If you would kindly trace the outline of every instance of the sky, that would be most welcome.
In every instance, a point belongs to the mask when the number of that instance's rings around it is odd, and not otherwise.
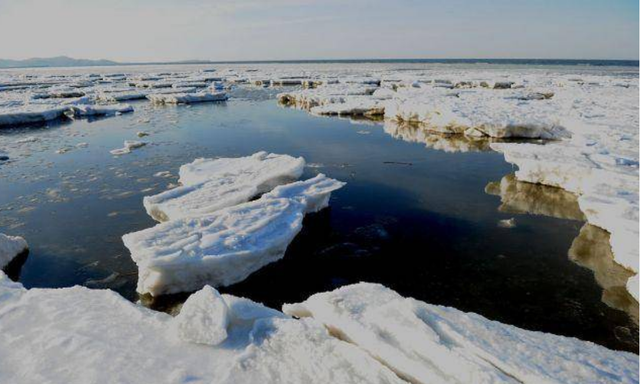
[[[368,58],[556,58],[577,59],[639,59],[639,0],[271,0],[0,0],[0,59],[19,59],[64,55],[79,58],[125,61],[173,61],[190,59],[229,60],[361,59]]]

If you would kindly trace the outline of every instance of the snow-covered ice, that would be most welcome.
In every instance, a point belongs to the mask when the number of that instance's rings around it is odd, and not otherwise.
[[[211,335],[207,322],[202,322],[202,316],[216,318],[209,312],[212,304],[205,301],[215,298],[207,294],[199,296],[201,307],[187,303],[186,313],[175,318],[165,313],[155,312],[130,302],[109,290],[92,290],[81,287],[25,290],[20,284],[13,283],[0,270],[0,383],[29,384],[36,382],[75,384],[128,383],[297,383],[321,384],[333,382],[348,384],[399,384],[404,383],[386,367],[355,346],[332,337],[322,325],[310,319],[300,321],[246,299],[225,295],[214,297],[228,307],[227,338],[217,346],[191,343],[174,336],[177,322],[192,335]]]
[[[261,194],[269,191],[278,185],[298,179],[302,174],[305,163],[303,157],[295,158],[287,155],[269,154],[265,152],[259,152],[250,156],[237,158],[205,159],[197,159],[193,162],[182,166],[179,172],[181,186],[153,196],[144,197],[143,203],[148,214],[158,221],[198,216],[214,212],[219,209],[245,202]]]
[[[263,266],[282,258],[289,244],[302,228],[302,220],[305,213],[315,211],[326,206],[330,193],[342,187],[343,183],[320,174],[312,179],[279,187],[256,200],[221,209],[204,216],[171,220],[141,231],[124,235],[123,240],[139,270],[137,291],[142,294],[148,293],[154,296],[164,294],[196,290],[207,284],[217,287],[229,285],[243,280]],[[196,181],[203,175],[195,172],[186,179]]]
[[[609,382],[634,383],[638,381],[638,365],[637,356],[629,353],[615,352],[594,344],[570,338],[537,332],[528,331],[489,320],[481,316],[446,307],[432,305],[402,296],[382,285],[363,283],[340,288],[332,292],[316,294],[300,304],[284,305],[283,312],[301,318],[312,318],[324,324],[332,334],[361,348],[409,382],[416,383],[487,383],[492,382],[545,383],[566,383]]]

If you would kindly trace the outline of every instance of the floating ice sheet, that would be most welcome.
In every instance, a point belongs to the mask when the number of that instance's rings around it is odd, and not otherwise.
[[[260,199],[221,209],[204,216],[171,220],[151,228],[123,236],[124,245],[131,251],[131,256],[138,266],[139,274],[137,289],[139,293],[148,293],[154,296],[164,294],[196,290],[208,284],[215,287],[228,285],[241,281],[260,268],[283,257],[287,247],[302,227],[302,220],[305,213],[319,210],[326,206],[331,192],[342,187],[343,183],[320,174],[312,179],[279,187],[264,195]],[[197,181],[202,174],[197,172],[187,172],[187,180]]]

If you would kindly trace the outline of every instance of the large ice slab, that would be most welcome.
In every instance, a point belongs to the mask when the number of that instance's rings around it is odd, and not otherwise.
[[[208,215],[192,218],[178,219],[159,224],[151,228],[123,236],[123,240],[139,270],[137,292],[156,295],[197,290],[205,285],[224,286],[241,281],[260,268],[283,257],[287,247],[301,229],[304,213],[325,207],[331,192],[342,187],[344,183],[326,177],[321,174],[312,179],[280,187],[256,200],[218,210]],[[187,180],[198,180],[199,172],[187,173]]]
[[[219,209],[245,202],[261,194],[269,191],[278,185],[295,180],[301,176],[304,168],[305,162],[302,157],[296,158],[287,155],[269,154],[265,152],[258,152],[251,156],[236,158],[206,159],[198,159],[191,163],[182,166],[179,170],[181,186],[153,196],[144,197],[143,203],[148,214],[158,221],[198,216],[214,212]]]
[[[559,105],[551,100],[528,100],[513,93],[505,94],[506,91],[479,89],[459,91],[454,91],[435,86],[400,89],[392,99],[385,101],[385,118],[401,121],[419,123],[434,131],[453,134],[463,134],[476,137],[546,139],[558,139],[571,137],[562,122]]]
[[[629,353],[612,351],[600,346],[575,339],[524,330],[489,320],[479,315],[462,312],[452,308],[435,306],[401,296],[382,285],[362,283],[341,288],[332,292],[313,295],[303,303],[283,306],[284,313],[303,318],[313,318],[323,323],[331,333],[360,347],[406,380],[413,383],[491,383],[495,382],[532,383],[635,383],[639,380],[637,356]]]
[[[110,116],[120,114],[133,112],[134,110],[130,105],[126,104],[104,105],[97,105],[79,104],[77,105],[72,105],[70,108],[71,113],[75,116],[79,117],[96,116]]]
[[[0,127],[2,126],[26,124],[44,122],[54,120],[63,117],[65,113],[69,110],[69,106],[50,104],[29,104],[17,106],[0,108]]]
[[[147,97],[151,102],[159,104],[185,104],[205,102],[218,102],[228,100],[226,93],[222,92],[213,93],[205,92],[199,92],[197,93],[172,93],[168,94],[160,93],[155,93],[147,95]]]
[[[10,236],[0,233],[0,269],[4,268],[7,264],[17,256],[28,248],[27,242],[21,237],[17,236]]]

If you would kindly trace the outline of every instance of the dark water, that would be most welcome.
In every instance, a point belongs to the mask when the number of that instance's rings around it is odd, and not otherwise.
[[[304,227],[282,260],[260,270],[241,283],[219,290],[257,300],[278,309],[283,303],[300,301],[312,294],[359,281],[380,282],[404,295],[481,314],[491,319],[529,329],[576,337],[617,349],[638,352],[637,306],[621,287],[628,276],[611,262],[607,234],[585,225],[574,199],[558,190],[518,183],[510,177],[514,170],[499,154],[488,151],[449,153],[391,137],[380,125],[354,123],[347,120],[312,117],[305,112],[281,108],[268,96],[276,90],[239,91],[229,103],[155,108],[147,103],[134,104],[135,113],[106,119],[52,124],[46,127],[0,131],[0,144],[12,159],[0,165],[0,232],[24,236],[32,249],[21,267],[12,271],[26,287],[64,287],[78,284],[96,288],[110,288],[135,301],[136,268],[121,240],[123,234],[152,226],[156,223],[143,211],[142,196],[160,192],[176,181],[179,166],[197,157],[242,156],[261,150],[304,157],[311,166],[305,169],[304,179],[320,172],[349,183],[332,196],[330,208],[305,219]],[[119,159],[108,153],[127,139],[135,139],[138,131],[147,131],[149,145]],[[141,299],[144,304],[166,311],[187,295]],[[499,228],[498,221],[515,218],[515,228]],[[34,136],[38,141],[21,145],[15,141]],[[70,148],[66,154],[55,154],[60,148]],[[155,174],[170,170],[170,178]],[[88,143],[88,148],[77,148],[77,143]]]

